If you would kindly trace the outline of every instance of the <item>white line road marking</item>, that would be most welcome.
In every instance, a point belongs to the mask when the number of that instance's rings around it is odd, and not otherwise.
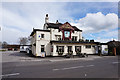
[[[95,65],[88,65],[86,66],[81,66],[71,67],[58,69],[53,69],[53,71],[64,70],[73,69],[85,67],[93,67]]]
[[[85,66],[77,66],[75,67],[64,68],[58,69],[53,69],[53,71],[63,70],[72,69],[84,67]]]
[[[93,65],[88,65],[85,67],[91,67],[95,65]]]
[[[78,66],[74,67],[64,68],[61,70],[73,69],[84,67],[85,66]]]
[[[0,75],[3,76],[10,76],[19,75],[21,73],[12,73],[14,74],[10,74]]]
[[[113,62],[111,63],[116,64],[120,63],[120,62]]]
[[[94,59],[86,58],[71,58],[73,59],[68,59],[56,60],[49,60],[52,62],[65,61],[69,61],[72,60],[70,61],[75,60],[92,60]]]
[[[53,69],[53,71],[56,71],[60,69],[58,69]]]

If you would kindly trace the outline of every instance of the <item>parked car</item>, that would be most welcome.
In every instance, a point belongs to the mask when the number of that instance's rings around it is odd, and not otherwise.
[[[28,46],[30,47],[26,49],[27,54],[31,54],[32,53],[31,46]]]
[[[21,46],[20,47],[20,52],[27,52],[27,49],[30,47],[28,46],[23,45]]]

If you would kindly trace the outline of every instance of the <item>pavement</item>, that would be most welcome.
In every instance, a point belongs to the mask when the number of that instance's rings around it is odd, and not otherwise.
[[[94,55],[91,55],[85,58],[76,58],[78,57],[73,58],[55,57],[50,57],[42,58],[38,57],[38,58],[28,55],[25,53],[14,52],[10,51],[12,52],[6,52],[2,53],[2,69],[3,71],[1,76],[4,78],[118,78],[118,66],[119,62],[118,60],[118,56],[102,56],[102,57]]]
[[[39,57],[35,57],[26,53],[17,51],[5,51],[4,53],[3,51],[2,58],[2,62],[15,62],[24,61],[22,62],[27,61],[47,61],[52,62],[61,61],[65,61],[78,60],[87,60],[85,61],[90,60],[94,60],[100,58],[106,58],[115,57],[113,56],[101,56],[93,55],[89,55],[89,57],[85,57],[81,58],[77,57],[72,58],[58,57],[47,57],[43,58]]]

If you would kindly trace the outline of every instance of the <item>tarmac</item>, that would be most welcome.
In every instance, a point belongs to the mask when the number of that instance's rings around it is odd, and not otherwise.
[[[113,56],[105,56],[91,55],[87,56],[89,57],[84,57],[80,58],[76,56],[73,58],[74,57],[69,58],[61,57],[47,57],[43,58],[39,57],[35,57],[26,53],[22,52],[22,53],[18,51],[4,51],[6,52],[2,52],[2,62],[17,62],[24,61],[22,62],[27,61],[44,61],[47,62],[45,61],[50,62],[67,61],[80,60],[85,61],[94,60],[100,58],[104,58],[115,57]]]

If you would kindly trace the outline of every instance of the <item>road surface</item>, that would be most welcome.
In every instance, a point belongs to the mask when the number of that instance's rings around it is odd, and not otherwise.
[[[89,58],[90,57],[86,58],[72,60],[68,59],[68,60],[62,58],[58,60],[56,60],[57,58],[53,60],[47,58],[47,60],[39,58],[36,59],[38,60],[24,60],[18,61],[15,59],[17,61],[8,61],[2,62],[2,75],[0,75],[4,78],[118,78],[118,66],[119,62],[118,61],[118,57],[116,56],[110,56],[100,57],[94,56],[94,59],[93,57]],[[29,58],[28,56],[27,58]]]

